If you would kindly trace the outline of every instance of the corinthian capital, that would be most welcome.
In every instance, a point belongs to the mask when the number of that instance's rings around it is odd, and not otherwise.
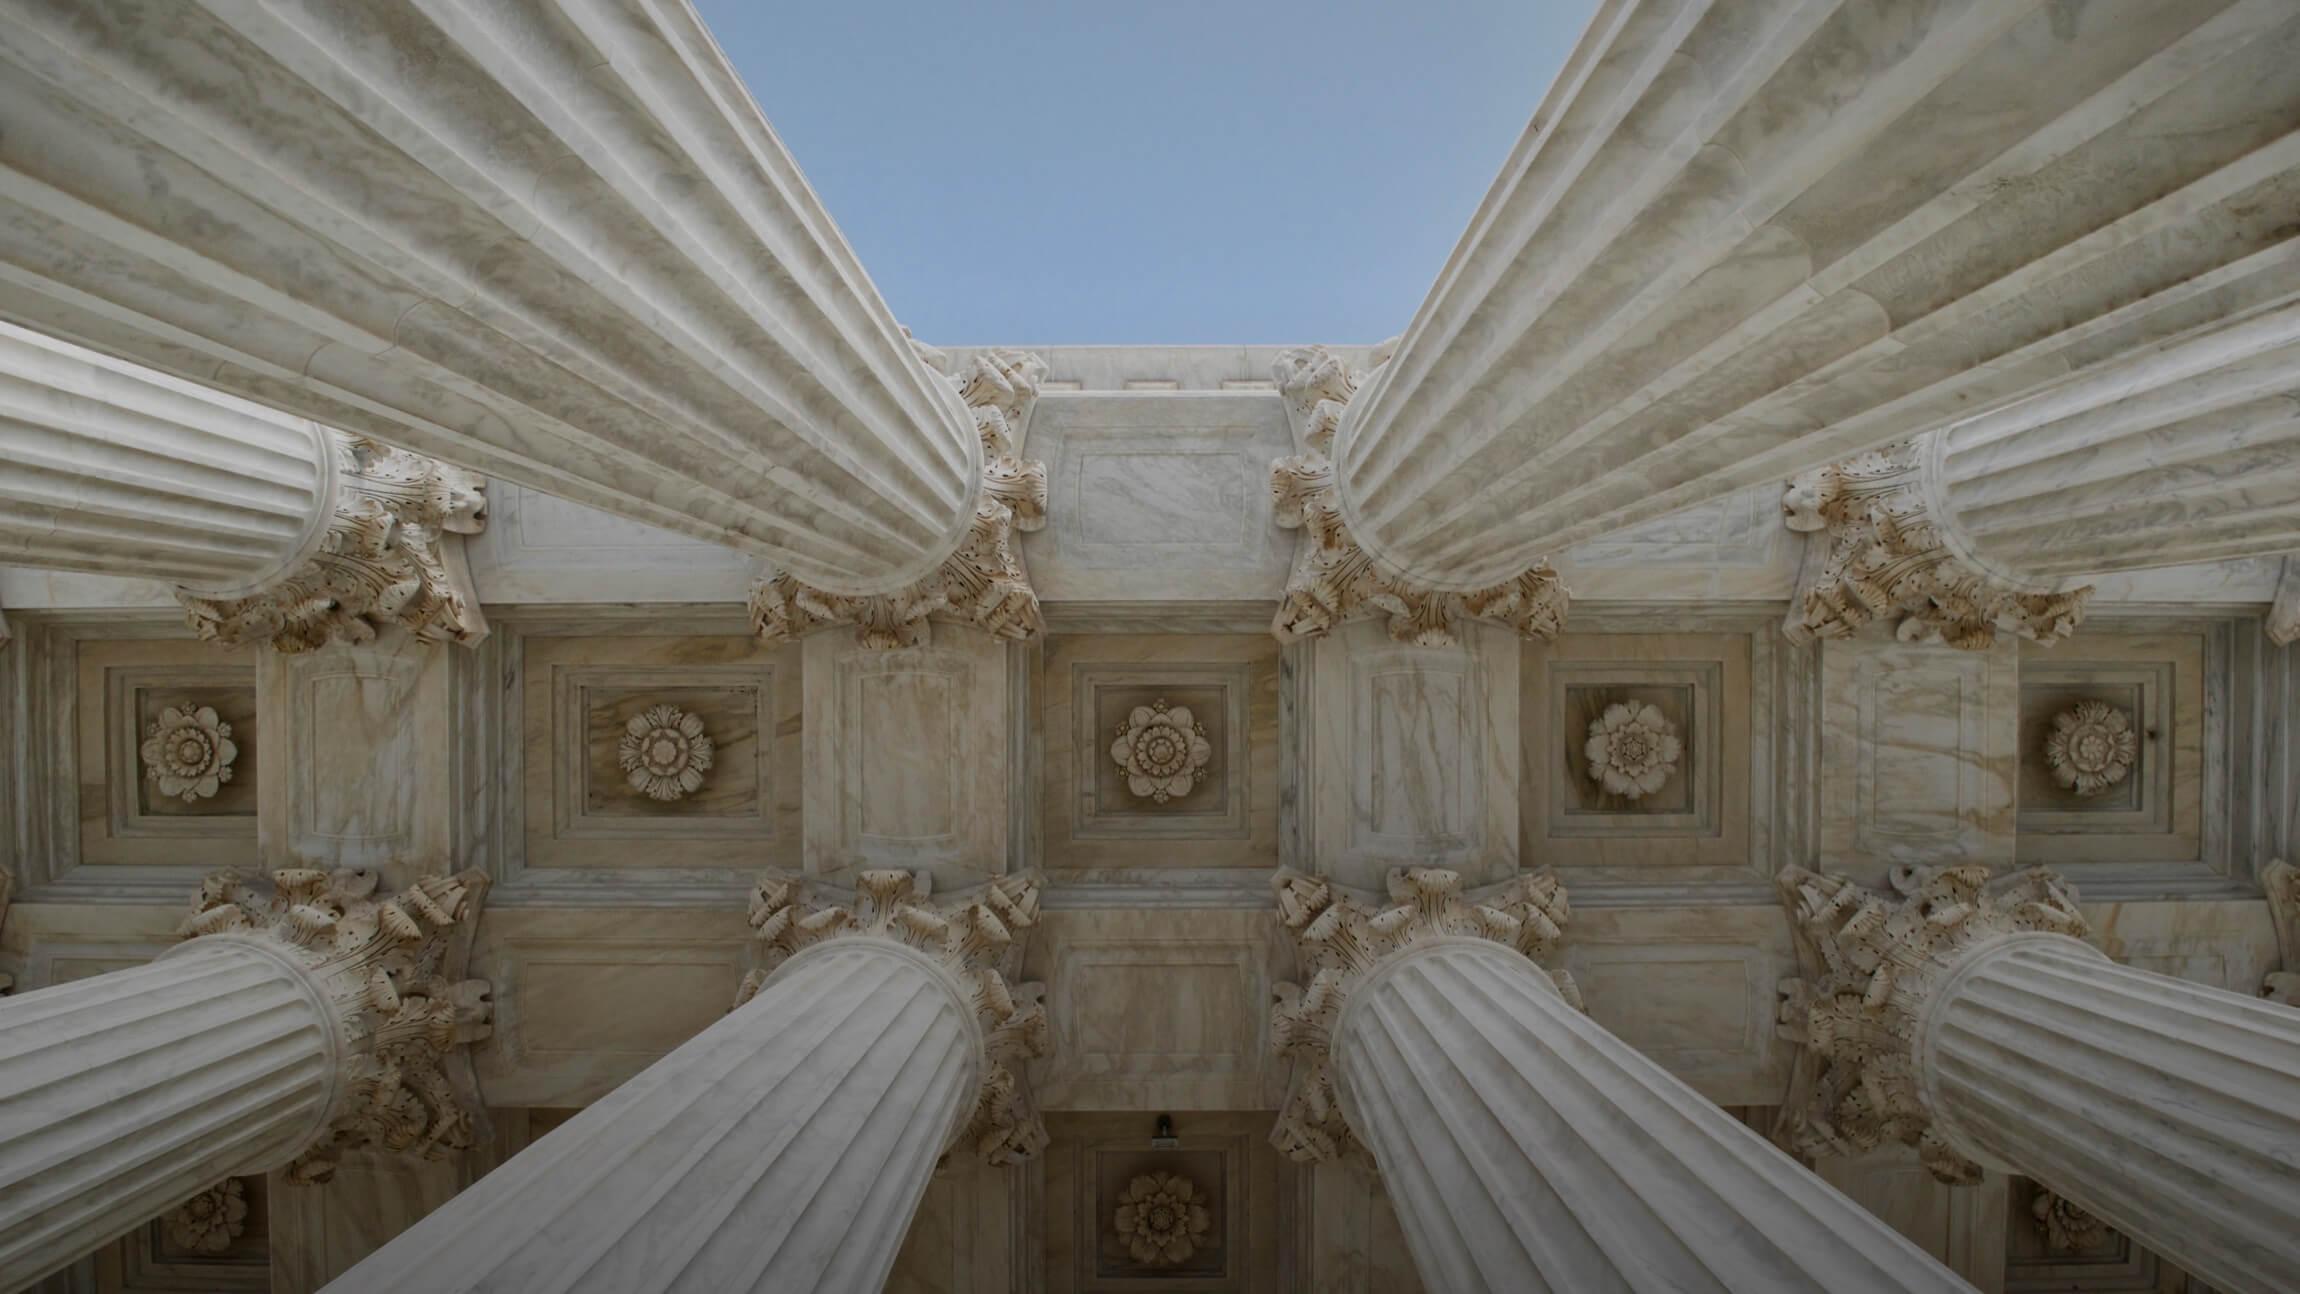
[[[762,580],[751,590],[750,609],[755,632],[766,641],[788,641],[825,625],[854,624],[862,646],[881,650],[920,645],[928,641],[930,618],[974,624],[999,637],[1028,641],[1043,629],[1041,611],[1022,559],[1019,534],[1044,527],[1049,488],[1044,462],[1019,457],[1029,415],[1048,367],[1039,355],[1011,350],[983,350],[958,368],[938,349],[914,343],[921,356],[954,385],[971,412],[983,449],[982,481],[973,520],[958,546],[928,578],[887,594],[847,595],[825,591],[783,573]]]
[[[1897,637],[1910,642],[1938,641],[1959,649],[1978,650],[1990,647],[1999,628],[2045,644],[2067,637],[2080,622],[2092,587],[2041,593],[2016,588],[1956,557],[1949,544],[1946,524],[1929,509],[1923,483],[1923,446],[1918,442],[1906,442],[1799,474],[1788,486],[1782,506],[1788,528],[1826,537],[1826,552],[1809,552],[1784,632],[1794,641],[1847,636],[1874,619],[1898,613]]]
[[[2052,872],[2034,867],[1992,880],[1986,866],[1938,868],[1896,867],[1890,893],[1796,867],[1784,869],[1776,880],[1796,934],[1805,978],[1781,981],[1780,1036],[1805,1048],[1776,1136],[1800,1155],[1855,1154],[1886,1144],[1909,1144],[1937,1179],[1954,1183],[1977,1182],[1981,1169],[1938,1136],[1918,1078],[1917,1035],[1927,1005],[1966,953],[2005,935],[2047,933],[2082,938],[2088,930],[2073,891]]]
[[[362,437],[330,432],[336,484],[333,512],[314,550],[290,569],[245,596],[219,598],[178,591],[191,628],[202,638],[225,643],[268,642],[279,652],[309,652],[332,642],[367,643],[390,624],[404,626],[421,642],[477,643],[487,632],[457,538],[484,529],[484,480],[480,475]]]
[[[480,872],[424,878],[397,895],[383,895],[373,871],[289,869],[252,879],[231,871],[210,876],[178,934],[190,940],[230,939],[256,943],[299,968],[336,1017],[340,1081],[328,1131],[287,1170],[299,1182],[325,1181],[345,1151],[370,1146],[442,1159],[473,1146],[477,1096],[468,1072],[467,1045],[491,1034],[492,1006],[488,982],[461,978],[487,881]]]
[[[801,951],[834,940],[873,939],[890,941],[922,953],[936,963],[974,1015],[984,1037],[983,1076],[974,1107],[944,1152],[966,1146],[995,1166],[1029,1158],[1046,1144],[1046,1131],[1019,1073],[1023,1062],[1048,1055],[1051,1042],[1039,984],[1017,985],[1026,933],[1037,921],[1039,882],[1031,876],[1006,876],[938,902],[930,900],[928,873],[871,869],[860,874],[854,891],[835,890],[794,875],[768,872],[755,885],[749,910],[760,968],[747,975],[737,999],[738,1007],[756,995],[784,962]]]
[[[1273,1046],[1293,1061],[1292,1076],[1272,1139],[1291,1159],[1307,1162],[1363,1153],[1341,1111],[1334,1081],[1332,1046],[1341,1010],[1353,989],[1392,955],[1440,940],[1474,937],[1502,944],[1539,963],[1556,952],[1569,912],[1566,894],[1553,875],[1528,874],[1466,894],[1457,871],[1416,867],[1391,872],[1386,899],[1350,892],[1325,879],[1282,870],[1275,879],[1280,923],[1295,941],[1307,984],[1279,984],[1271,1016]],[[1579,993],[1563,971],[1546,973],[1567,1000],[1579,1005]]]

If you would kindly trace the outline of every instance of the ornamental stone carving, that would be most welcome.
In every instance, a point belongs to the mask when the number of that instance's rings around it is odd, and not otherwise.
[[[149,728],[138,752],[147,774],[163,796],[175,796],[187,803],[216,796],[222,784],[230,782],[239,747],[231,740],[232,729],[211,706],[191,708],[167,707]]]
[[[2088,930],[2073,892],[2052,872],[2034,867],[1993,880],[1984,865],[1928,869],[1903,865],[1891,871],[1892,893],[1877,891],[1844,878],[1788,867],[1776,878],[1797,937],[1806,978],[1781,981],[1780,1035],[1805,1048],[1775,1136],[1799,1155],[1856,1154],[1894,1142],[1912,1146],[1935,1178],[1959,1185],[1978,1181],[1981,1169],[1938,1136],[1920,1091],[1915,1050],[1917,1025],[1930,998],[1965,952],[2003,935],[2039,931],[2081,938]]]
[[[484,529],[484,477],[362,437],[331,433],[337,485],[334,512],[313,554],[248,596],[219,599],[178,591],[191,628],[201,638],[228,644],[266,642],[283,653],[305,652],[336,642],[365,643],[391,624],[406,627],[419,642],[477,643],[487,633],[456,536],[475,534]]]
[[[2264,629],[2270,641],[2279,646],[2289,646],[2300,641],[2300,553],[2282,558],[2278,584],[2272,598]],[[5,644],[6,634],[4,621],[0,621],[0,646]]]
[[[1020,1161],[1042,1150],[1048,1136],[1020,1073],[1023,1062],[1047,1055],[1051,1043],[1041,984],[1017,985],[1025,932],[1037,922],[1039,882],[1030,876],[1004,876],[938,903],[929,899],[929,873],[871,869],[860,874],[853,892],[835,890],[798,876],[771,871],[756,883],[749,907],[759,966],[746,977],[736,1000],[738,1007],[755,997],[779,965],[800,951],[832,939],[888,939],[928,955],[940,966],[975,1014],[985,1040],[983,1076],[975,1105],[944,1152],[967,1147],[994,1167]]]
[[[1789,485],[1782,505],[1788,527],[1826,543],[1825,552],[1809,551],[1784,632],[1795,642],[1846,636],[1881,616],[1900,615],[1896,635],[1906,642],[1939,642],[1968,651],[1988,648],[2000,628],[2046,644],[2066,638],[2080,622],[2092,587],[2043,594],[2014,588],[1958,559],[1949,548],[1941,522],[1928,512],[1922,480],[1922,449],[1917,442],[1905,442],[1800,474]]]
[[[162,1220],[169,1241],[178,1248],[196,1253],[219,1254],[227,1252],[235,1239],[245,1233],[248,1208],[243,1183],[235,1178],[227,1178],[171,1211]]]
[[[2267,899],[2278,948],[2280,968],[2265,974],[2261,991],[2263,997],[2283,1005],[2300,1007],[2300,868],[2280,860],[2269,863],[2262,871],[2261,882]],[[5,913],[5,891],[0,887],[0,916]]]
[[[1213,751],[1204,728],[1187,707],[1171,707],[1161,698],[1150,705],[1133,707],[1126,722],[1118,726],[1109,755],[1126,776],[1129,793],[1161,805],[1186,794],[1206,778]]]
[[[1591,778],[1600,782],[1606,791],[1632,800],[1660,790],[1676,770],[1682,756],[1682,744],[1674,728],[1654,705],[1612,704],[1590,726],[1585,751]]]
[[[1155,1172],[1133,1177],[1121,1195],[1112,1226],[1134,1261],[1146,1267],[1172,1267],[1190,1258],[1212,1226],[1212,1218],[1203,1201],[1207,1198],[1192,1182],[1177,1173]]]
[[[2095,796],[2126,780],[2138,755],[2137,737],[2125,711],[2097,700],[2086,700],[2054,716],[2045,741],[2045,755],[2055,782],[2081,797]]]
[[[1355,370],[1324,346],[1310,346],[1283,351],[1271,370],[1287,405],[1298,453],[1273,461],[1271,484],[1277,524],[1303,532],[1272,631],[1282,643],[1320,636],[1345,621],[1378,614],[1387,615],[1389,632],[1396,641],[1429,646],[1453,644],[1463,620],[1484,620],[1504,625],[1527,637],[1549,639],[1559,632],[1570,595],[1546,561],[1500,584],[1462,594],[1421,588],[1382,569],[1349,533],[1341,511],[1330,453],[1346,405],[1371,374]],[[1394,342],[1376,349],[1375,368],[1386,362]]]
[[[1305,1163],[1345,1156],[1371,1162],[1341,1113],[1333,1076],[1332,1045],[1341,1010],[1351,990],[1387,957],[1427,941],[1467,937],[1496,941],[1539,963],[1555,953],[1570,912],[1565,891],[1549,874],[1522,874],[1506,882],[1465,894],[1459,873],[1449,869],[1416,867],[1395,870],[1389,875],[1387,900],[1349,892],[1325,879],[1282,870],[1274,881],[1281,925],[1295,941],[1308,984],[1278,984],[1270,1020],[1274,1050],[1292,1061],[1292,1074],[1271,1141],[1290,1158]],[[1568,1002],[1580,1006],[1578,989],[1562,970],[1546,972]]]
[[[2080,1252],[2098,1248],[2106,1238],[2106,1226],[2100,1219],[2064,1196],[2040,1185],[2031,1203],[2031,1215],[2051,1252]]]
[[[1029,417],[1048,366],[1038,354],[996,349],[979,352],[957,369],[942,350],[912,342],[924,361],[951,381],[972,413],[983,451],[982,488],[971,524],[955,550],[930,577],[891,593],[856,596],[832,593],[781,573],[758,582],[750,594],[750,612],[755,632],[766,641],[788,641],[821,626],[852,623],[864,647],[887,650],[927,643],[930,618],[975,625],[996,636],[1028,641],[1043,629],[1041,611],[1022,559],[1019,535],[1044,526],[1049,488],[1044,463],[1019,457]]]
[[[470,1081],[465,1045],[489,1036],[493,1020],[490,984],[462,977],[486,880],[480,872],[422,879],[396,895],[381,894],[376,873],[364,870],[282,869],[257,880],[230,871],[210,876],[179,933],[188,939],[225,938],[259,942],[303,968],[310,983],[338,1017],[342,1079],[330,1127],[287,1171],[298,1182],[325,1182],[344,1152],[366,1146],[442,1159],[475,1145],[476,1093]]]
[[[628,720],[618,746],[618,760],[632,789],[658,801],[673,802],[699,790],[714,762],[714,746],[699,716],[669,705],[653,705]]]

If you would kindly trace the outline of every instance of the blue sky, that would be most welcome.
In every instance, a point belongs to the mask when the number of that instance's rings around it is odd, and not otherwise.
[[[1403,329],[1587,20],[1595,0],[1325,0],[986,0],[972,5],[895,0],[699,0],[699,8],[898,316],[922,338],[943,343],[1262,343],[1378,341]]]

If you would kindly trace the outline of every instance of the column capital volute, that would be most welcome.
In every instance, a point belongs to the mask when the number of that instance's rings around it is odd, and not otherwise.
[[[1557,953],[1570,912],[1564,887],[1550,873],[1523,873],[1497,884],[1466,891],[1459,872],[1439,867],[1407,867],[1390,872],[1385,896],[1355,891],[1322,877],[1282,869],[1274,879],[1280,924],[1295,943],[1306,982],[1277,984],[1271,1015],[1272,1047],[1293,1062],[1292,1076],[1271,1141],[1291,1158],[1307,1162],[1346,1157],[1369,1162],[1342,1108],[1332,1051],[1345,1010],[1358,990],[1416,954],[1457,943],[1504,949],[1528,959],[1526,969],[1578,1008],[1580,995],[1567,974],[1540,967]]]
[[[978,1086],[972,1106],[944,1151],[969,1148],[995,1167],[1029,1158],[1045,1146],[1047,1135],[1022,1073],[1025,1062],[1047,1056],[1052,1048],[1042,985],[1019,983],[1027,933],[1037,922],[1041,881],[1031,874],[1008,875],[939,899],[932,897],[930,873],[890,869],[861,871],[851,891],[788,872],[767,872],[754,884],[749,907],[757,967],[745,977],[736,1002],[738,1008],[752,1000],[788,966],[821,949],[860,942],[893,948],[935,971],[979,1039]]]
[[[1981,864],[1931,868],[1903,865],[1892,868],[1887,890],[1792,865],[1775,878],[1794,933],[1803,976],[1781,981],[1780,1036],[1803,1047],[1776,1137],[1799,1155],[1857,1154],[1887,1143],[1911,1145],[1934,1177],[1952,1183],[1977,1182],[1982,1168],[1963,1151],[1925,1090],[1923,1055],[1929,1022],[1967,971],[2008,946],[2041,939],[2092,949],[2081,942],[2089,930],[2072,887],[2050,870],[2036,866],[1997,877]]]
[[[492,1033],[492,987],[484,980],[464,978],[487,878],[477,871],[421,878],[397,893],[385,893],[374,871],[294,868],[251,876],[228,870],[208,877],[178,933],[186,941],[162,955],[173,958],[225,941],[256,949],[299,975],[328,1029],[332,1094],[319,1130],[287,1168],[291,1180],[327,1181],[345,1151],[369,1147],[442,1159],[476,1146],[481,1109],[467,1047]]]

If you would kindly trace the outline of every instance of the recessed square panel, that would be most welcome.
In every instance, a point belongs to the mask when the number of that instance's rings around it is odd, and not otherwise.
[[[1228,1156],[1218,1149],[1158,1149],[1143,1145],[1093,1149],[1090,1170],[1095,1192],[1094,1276],[1133,1277],[1161,1282],[1222,1277],[1228,1270],[1232,1227],[1228,1212]]]
[[[259,752],[254,686],[220,686],[218,680],[190,674],[119,671],[109,680],[129,718],[129,730],[119,734],[133,788],[122,829],[129,834],[168,833],[196,825],[155,819],[255,817]]]
[[[2222,632],[2146,632],[2107,622],[2088,624],[2082,636],[2048,651],[2025,644],[2020,659],[2018,714],[2017,846],[2019,861],[2085,868],[2206,864],[2209,840],[2219,833],[2204,813],[2209,781],[2225,775],[2226,706],[2207,698],[2207,667]],[[2105,878],[2096,874],[2074,877],[2080,888]]]
[[[1610,684],[1565,685],[1561,712],[1566,816],[1690,814],[1696,812],[1694,754],[1707,737],[1708,719],[1697,708],[1701,699],[1692,683],[1622,681]]]
[[[760,818],[762,781],[767,770],[761,755],[760,730],[768,687],[761,683],[732,683],[715,687],[670,687],[653,680],[637,686],[599,678],[578,684],[577,706],[587,727],[583,773],[583,814],[599,818]]]

